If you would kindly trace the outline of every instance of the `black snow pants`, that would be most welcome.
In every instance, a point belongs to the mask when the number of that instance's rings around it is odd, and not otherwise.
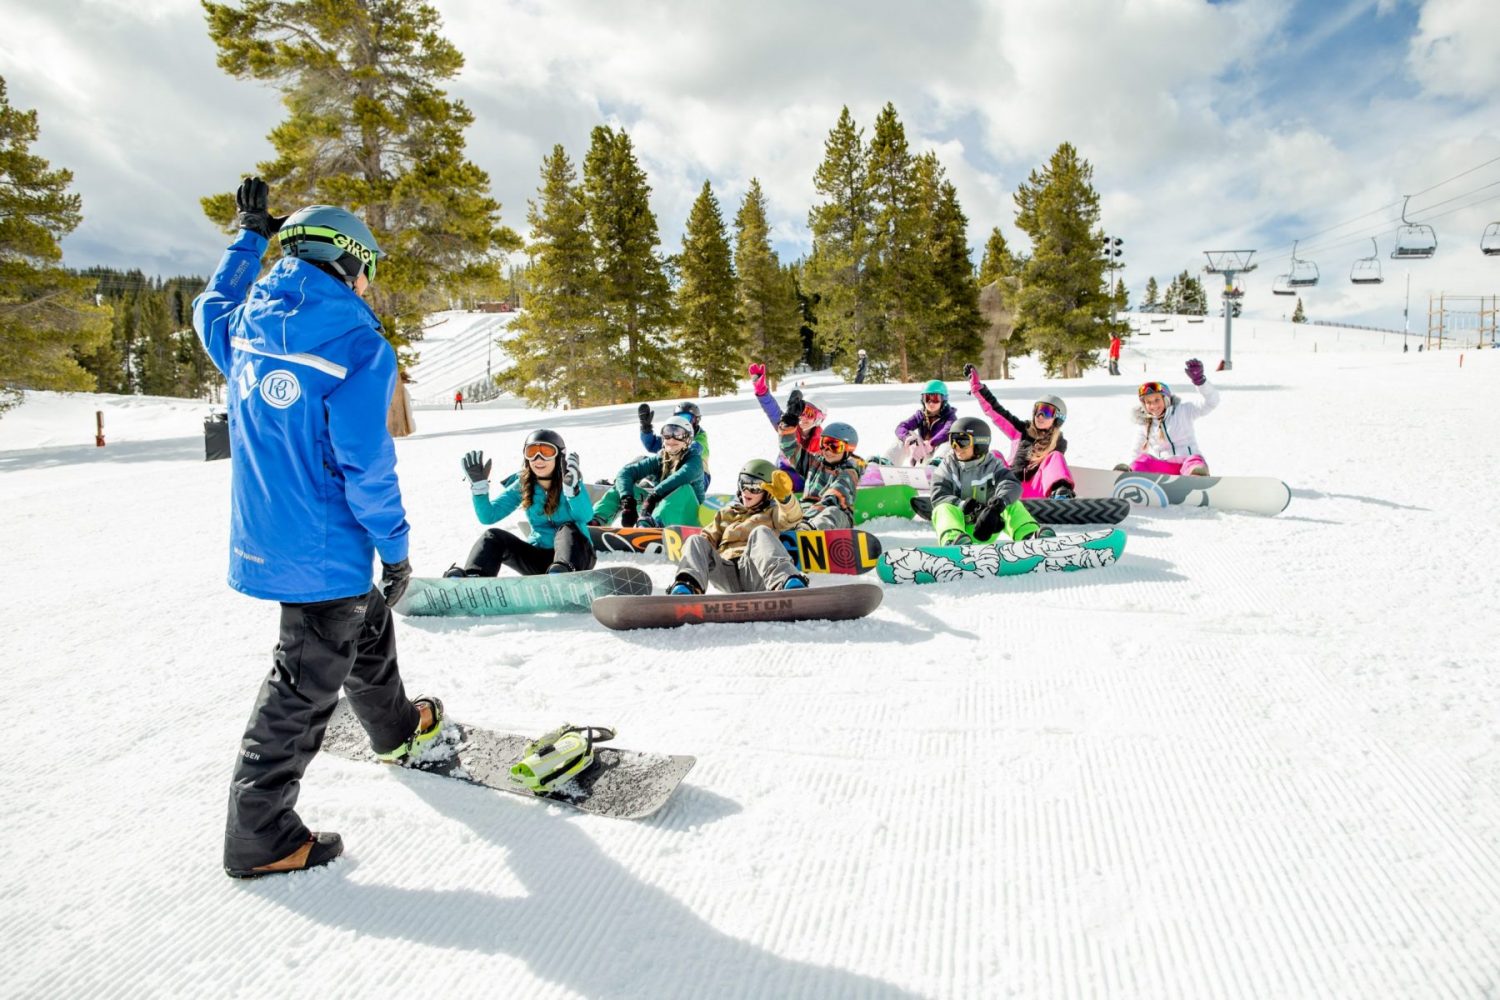
[[[295,851],[310,835],[295,811],[301,776],[319,749],[342,687],[377,752],[389,751],[407,740],[419,727],[420,713],[407,697],[399,673],[392,615],[378,588],[368,594],[313,603],[281,605],[280,632],[271,670],[262,685],[244,734],[230,789],[224,855],[225,868],[246,869],[271,863]]]
[[[464,567],[465,576],[496,576],[503,565],[522,575],[539,575],[557,568],[561,571],[580,571],[592,569],[596,562],[596,554],[588,535],[575,524],[569,523],[555,531],[553,548],[534,546],[503,529],[493,528],[486,531],[474,545]]]

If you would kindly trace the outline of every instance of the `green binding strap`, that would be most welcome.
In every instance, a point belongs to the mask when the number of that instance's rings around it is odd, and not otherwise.
[[[510,781],[535,795],[544,795],[584,772],[595,763],[594,744],[615,738],[615,730],[605,727],[577,727],[565,724],[533,741],[528,747],[520,760],[510,768]]]

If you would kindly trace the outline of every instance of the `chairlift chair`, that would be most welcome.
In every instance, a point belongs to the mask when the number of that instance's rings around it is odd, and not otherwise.
[[[1283,274],[1276,277],[1273,282],[1272,291],[1273,295],[1284,296],[1289,296],[1297,294],[1291,285],[1291,274]]]
[[[1480,247],[1483,254],[1487,256],[1500,256],[1500,222],[1495,222],[1488,225],[1482,235]]]
[[[1317,266],[1313,261],[1299,259],[1296,255],[1297,241],[1294,242],[1291,267],[1288,275],[1288,285],[1293,288],[1317,286],[1320,276]]]
[[[1426,224],[1412,223],[1406,218],[1406,204],[1411,196],[1405,196],[1402,213],[1402,226],[1398,228],[1395,246],[1390,256],[1394,259],[1427,259],[1433,256],[1437,247],[1437,236],[1432,226]]]
[[[1358,258],[1352,266],[1350,274],[1350,281],[1355,284],[1381,284],[1383,280],[1378,254],[1378,243],[1372,236],[1372,256]]]

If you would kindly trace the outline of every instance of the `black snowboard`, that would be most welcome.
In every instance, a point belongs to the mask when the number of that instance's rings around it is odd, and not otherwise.
[[[624,819],[643,819],[663,807],[697,759],[693,757],[638,752],[600,745],[595,748],[596,764],[552,793],[538,796],[509,780],[509,768],[522,758],[531,738],[473,727],[448,719],[438,745],[428,749],[419,763],[406,767],[526,797],[565,804],[591,814]],[[377,762],[365,732],[345,700],[341,700],[329,725],[322,748],[327,753],[350,760]]]
[[[864,617],[880,606],[884,588],[874,584],[856,583],[840,585],[815,586],[800,590],[680,596],[606,597],[595,600],[591,608],[597,620],[611,629],[670,628],[688,624],[816,620],[846,620]]]
[[[1041,524],[1056,525],[1117,524],[1124,520],[1130,513],[1130,502],[1119,498],[1035,498],[1022,500],[1022,505]],[[919,495],[911,501],[913,511],[918,517],[931,520],[931,505],[929,497]]]

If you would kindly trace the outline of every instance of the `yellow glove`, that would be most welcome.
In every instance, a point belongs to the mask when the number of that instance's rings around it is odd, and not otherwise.
[[[784,503],[790,498],[793,492],[793,483],[789,474],[783,470],[777,470],[767,485],[768,492],[777,503]]]

